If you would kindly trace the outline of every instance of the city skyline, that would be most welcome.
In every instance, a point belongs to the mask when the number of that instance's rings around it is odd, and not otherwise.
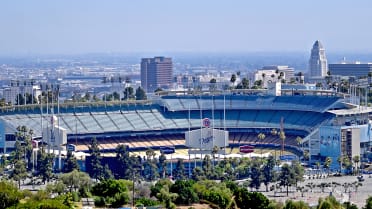
[[[310,49],[314,40],[319,40],[327,46],[327,52],[344,52],[357,53],[370,52],[372,30],[367,27],[372,16],[368,9],[372,7],[372,2],[362,0],[357,2],[341,1],[328,1],[294,2],[289,0],[281,1],[258,1],[254,2],[238,1],[231,2],[215,1],[188,1],[178,2],[162,0],[154,2],[150,1],[74,1],[52,2],[37,0],[32,2],[24,1],[10,2],[0,2],[0,26],[3,32],[0,42],[0,55],[49,54],[65,54],[135,52],[151,52],[161,54],[167,52],[264,52],[268,51],[285,52],[299,51],[304,53]]]

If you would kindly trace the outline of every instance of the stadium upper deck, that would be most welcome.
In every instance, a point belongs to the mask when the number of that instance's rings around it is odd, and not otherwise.
[[[165,107],[171,111],[179,111],[191,109],[192,110],[209,109],[216,109],[220,110],[225,108],[230,110],[234,109],[243,110],[251,109],[252,110],[291,110],[319,112],[323,113],[340,100],[340,97],[312,96],[263,96],[251,95],[247,96],[239,95],[218,95],[216,96],[163,96],[162,101]]]

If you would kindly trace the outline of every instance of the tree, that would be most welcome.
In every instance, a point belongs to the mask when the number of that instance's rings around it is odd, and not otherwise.
[[[157,195],[160,191],[165,185],[169,188],[171,187],[172,183],[169,179],[161,179],[154,184],[156,185],[151,186],[150,191],[151,189],[150,197],[156,197]]]
[[[95,185],[92,189],[92,193],[97,196],[99,196],[103,198],[105,204],[111,204],[112,207],[120,207],[129,202],[129,198],[128,189],[126,184],[124,180],[120,180],[108,179],[102,181]]]
[[[251,170],[250,175],[251,178],[250,187],[255,188],[258,190],[260,186],[262,181],[262,178],[261,173],[262,175],[261,168],[261,162],[257,160],[254,160],[251,166]]]
[[[123,93],[124,93],[124,97],[123,100],[127,100],[135,98],[134,97],[134,91],[133,87],[129,87],[131,86],[127,87],[126,87]]]
[[[241,84],[242,84],[242,88],[245,89],[249,89],[249,80],[247,78],[243,78]]]
[[[165,178],[166,172],[166,157],[164,153],[161,153],[160,157],[159,155],[158,163],[159,163],[158,167],[160,168],[161,174],[161,178]]]
[[[39,176],[41,176],[44,183],[47,181],[49,182],[53,175],[53,154],[49,153],[47,153],[43,150],[45,149],[43,147],[40,151],[39,149],[37,160],[37,168]]]
[[[18,94],[16,98],[15,99],[15,104],[18,105],[24,105],[25,103],[25,99],[23,95],[24,94]]]
[[[156,196],[159,201],[163,202],[163,205],[164,203],[166,209],[175,209],[176,207],[176,205],[172,202],[175,201],[177,199],[178,195],[178,194],[170,192],[169,189],[168,185],[164,185],[160,190],[159,192]]]
[[[115,93],[114,91],[112,95],[113,99],[114,100],[120,100],[120,94],[119,93],[115,91]]]
[[[300,148],[303,153],[303,146],[302,148],[303,141],[301,137],[297,136],[296,138],[296,142],[297,144]],[[300,159],[300,156],[299,157]]]
[[[170,192],[178,194],[178,196],[175,201],[175,203],[185,205],[189,205],[191,204],[199,201],[198,195],[195,192],[193,188],[193,186],[194,182],[190,180],[177,180],[170,188]]]
[[[340,203],[336,200],[334,196],[329,196],[324,199],[320,198],[319,197],[318,203],[318,207],[317,205],[316,209],[342,209],[342,207],[341,203]]]
[[[280,185],[286,187],[287,195],[288,196],[289,191],[289,186],[294,185],[296,181],[295,177],[295,173],[293,169],[287,164],[284,164],[282,167],[282,169],[279,176]]]
[[[366,201],[366,205],[362,208],[365,209],[372,209],[372,196],[369,196]]]
[[[210,81],[210,88],[209,86],[210,91],[215,91],[217,87],[216,84],[217,82],[215,78],[212,78]]]
[[[320,82],[317,82],[316,85],[317,88],[322,88],[323,86],[324,85]]]
[[[158,169],[156,160],[155,155],[156,155],[154,151],[151,148],[146,151],[146,160],[144,164],[144,171],[143,173],[146,178],[151,181],[156,179],[157,178],[159,174],[158,173]]]
[[[12,164],[15,164],[17,160],[22,160],[24,154],[24,150],[22,146],[20,141],[17,138],[14,146],[15,148],[14,152],[12,152]]]
[[[262,82],[264,87],[265,85],[266,82],[265,81],[266,74],[264,73],[262,73]]]
[[[212,169],[210,155],[205,155],[205,156],[202,163],[202,168],[205,176],[209,179],[212,175]]]
[[[26,179],[27,175],[27,172],[25,162],[21,160],[17,160],[14,166],[13,172],[11,174],[11,178],[18,182],[18,186],[20,189],[21,182],[20,184],[21,180],[22,180]]]
[[[5,107],[7,104],[5,98],[1,98],[0,101],[0,107]]]
[[[269,156],[269,157],[264,165],[263,170],[263,181],[266,187],[266,192],[268,192],[268,187],[269,183],[274,181],[276,178],[276,173],[274,169],[275,165],[275,158],[273,156]]]
[[[73,156],[72,151],[68,150],[67,153],[66,159],[64,163],[63,170],[64,173],[68,173],[73,171],[74,170],[79,170],[79,166],[77,162],[77,160],[75,156]]]
[[[264,133],[259,133],[257,137],[262,143],[263,141],[266,137]],[[262,149],[261,147],[261,159],[262,157],[263,147]]]
[[[326,157],[324,163],[324,169],[325,167],[328,171],[329,172],[331,164],[332,164],[332,158],[330,157]]]
[[[101,160],[102,158],[100,154],[101,154],[96,137],[93,137],[89,146],[89,151],[91,158],[90,164],[91,166],[91,170],[90,174],[92,178],[99,179],[103,177],[103,168]]]
[[[185,179],[185,174],[184,176],[185,169],[183,159],[178,159],[176,166],[173,172],[174,178],[174,179],[181,180]]]
[[[296,187],[299,181],[303,181],[304,172],[304,168],[303,167],[300,163],[299,161],[295,160],[293,161],[292,162],[292,167],[294,174],[294,179]]]
[[[83,99],[85,99],[83,100],[89,102],[90,101],[92,96],[91,97],[91,93],[87,92],[86,92]]]
[[[102,179],[113,179],[114,177],[111,170],[108,165],[109,164],[105,164],[104,168],[103,166]]]
[[[136,100],[146,100],[147,98],[145,91],[144,92],[143,88],[139,87],[136,89]]]
[[[91,181],[89,175],[84,172],[81,172],[77,170],[73,170],[72,172],[66,173],[61,175],[60,180],[62,183],[66,185],[70,192],[75,191],[77,191],[83,188],[87,188],[89,189],[91,185]]]
[[[284,149],[285,140],[286,138],[285,133],[282,129],[279,133],[279,137],[282,141],[282,153],[281,154],[283,155],[285,150]]]
[[[287,200],[284,207],[282,208],[285,209],[308,209],[310,208],[309,205],[302,201],[299,201]]]
[[[131,175],[131,174],[129,170],[130,163],[129,162],[129,155],[128,146],[126,145],[120,144],[122,145],[118,145],[116,149],[116,160],[117,160],[119,165],[118,165],[120,169],[119,170],[120,173],[115,173],[115,176],[118,178],[129,179]]]
[[[234,194],[236,203],[239,209],[267,209],[271,208],[269,206],[270,202],[268,198],[263,195],[262,193],[256,192],[250,192],[245,188],[238,188]]]
[[[211,155],[212,153],[213,162],[212,166],[213,164],[213,169],[215,165],[215,163],[216,154],[217,154],[219,150],[219,147],[217,146],[215,146],[212,148]]]
[[[32,167],[32,160],[31,160],[33,149],[31,139],[32,141],[32,136],[33,132],[32,129],[29,129],[25,126],[19,126],[16,128],[17,132],[15,133],[16,139],[17,142],[18,140],[18,144],[16,141],[15,150],[15,156],[14,160],[21,160],[21,158],[24,158],[26,164],[26,168],[31,169]]]
[[[218,206],[218,208],[230,208],[232,205],[234,198],[233,200],[233,195],[230,190],[224,185],[226,184],[218,184],[207,188],[202,194],[201,197],[214,205]]]
[[[342,166],[346,169],[348,173],[350,173],[352,169],[352,164],[348,156],[344,156],[342,162]]]
[[[261,89],[263,84],[263,81],[261,80],[257,80],[254,82],[254,86],[251,88],[256,89]]]
[[[359,172],[359,168],[360,156],[357,156],[357,155],[353,157],[353,161],[355,165],[355,170],[357,171],[355,171],[357,175]]]
[[[14,184],[11,183],[6,181],[0,181],[0,208],[4,209],[6,208],[10,208],[18,204],[20,200],[21,198],[22,200],[22,195]]]
[[[338,164],[339,162],[340,170],[340,174],[342,171],[342,166],[343,156],[339,156],[337,159]]]
[[[233,73],[230,79],[230,81],[231,83],[233,87],[236,81],[236,75],[234,74]]]
[[[192,179],[196,181],[205,180],[206,178],[205,174],[201,168],[199,167],[195,167],[192,172]]]

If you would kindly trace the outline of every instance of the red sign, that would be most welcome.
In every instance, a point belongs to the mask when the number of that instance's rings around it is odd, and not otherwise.
[[[246,145],[241,146],[239,147],[239,151],[242,153],[250,153],[254,152],[254,146]]]

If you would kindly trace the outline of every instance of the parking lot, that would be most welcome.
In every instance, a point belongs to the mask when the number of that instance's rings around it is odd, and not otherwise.
[[[302,187],[303,192],[297,191],[295,187],[290,188],[290,191],[288,197],[286,195],[286,191],[283,187],[282,192],[279,188],[275,191],[265,192],[262,192],[271,199],[275,199],[277,201],[284,202],[289,199],[296,200],[302,200],[310,205],[317,205],[318,201],[320,197],[324,198],[332,194],[337,200],[341,202],[345,202],[349,201],[355,204],[360,208],[365,205],[365,200],[369,197],[367,196],[372,196],[372,175],[364,174],[363,177],[363,181],[358,180],[357,176],[353,176],[327,177],[324,174],[322,178],[306,179],[305,181],[298,183],[298,187]],[[264,191],[264,187],[262,187],[261,191]],[[325,187],[324,185],[329,185]]]

